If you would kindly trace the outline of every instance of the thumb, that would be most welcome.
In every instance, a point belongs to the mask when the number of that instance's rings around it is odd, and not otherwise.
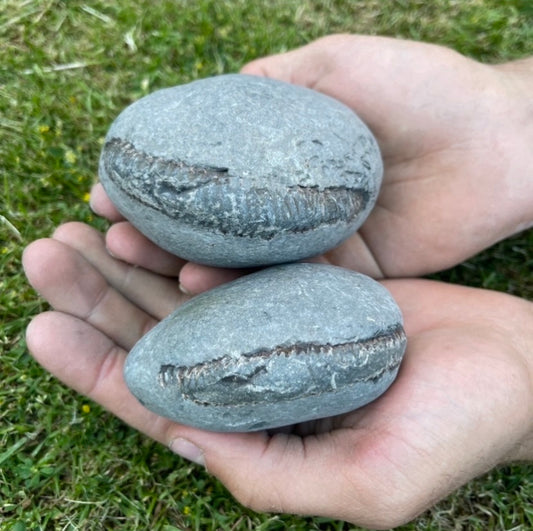
[[[370,127],[380,141],[387,131],[382,131],[386,116],[391,120],[390,114],[384,109],[390,101],[391,83],[389,77],[389,66],[391,51],[395,53],[397,45],[393,39],[355,35],[338,34],[323,37],[304,46],[291,51],[254,60],[242,68],[241,73],[267,77],[314,89],[341,101],[354,110]]]
[[[255,511],[320,516],[356,522],[360,525],[383,528],[389,528],[391,523],[399,523],[396,518],[402,519],[400,512],[392,513],[383,501],[390,498],[389,487],[382,483],[383,493],[379,494],[380,486],[368,481],[369,470],[365,470],[354,456],[356,448],[364,454],[370,450],[369,440],[356,430],[344,429],[302,437],[293,434],[281,433],[270,435],[265,432],[247,433],[213,433],[180,426],[179,437],[171,442],[170,447],[173,451],[200,464],[204,464],[211,473],[218,478],[241,504]]]
[[[273,55],[257,59],[247,64],[241,69],[241,73],[271,78],[312,88],[329,70],[329,62],[327,58],[331,45],[339,36],[329,36],[318,40],[312,43],[288,52]]]

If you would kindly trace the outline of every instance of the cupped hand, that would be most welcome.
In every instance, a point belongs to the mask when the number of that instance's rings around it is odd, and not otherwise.
[[[377,278],[415,276],[447,268],[533,223],[533,182],[531,178],[533,131],[533,108],[530,103],[533,65],[513,67],[514,63],[500,66],[484,65],[444,47],[390,38],[335,34],[293,51],[257,60],[245,66],[242,72],[270,77],[313,88],[342,101],[357,112],[377,136],[385,164],[384,184],[375,209],[357,234],[318,260],[358,270]],[[123,225],[111,229],[107,246],[117,256],[163,273],[179,274],[183,285],[194,292],[218,283],[221,273],[224,281],[230,273],[180,262],[143,239],[133,229]],[[96,211],[116,220],[120,217],[98,185],[92,203]]]
[[[296,426],[284,433],[219,434],[180,425],[149,412],[127,391],[121,372],[127,352],[150,327],[189,297],[180,292],[177,281],[116,260],[106,252],[103,236],[84,224],[74,223],[59,227],[53,238],[33,242],[24,253],[24,268],[31,283],[55,308],[36,317],[27,330],[28,349],[45,368],[70,386],[98,402],[126,422],[185,457],[206,466],[242,503],[256,510],[327,516],[370,527],[387,528],[409,520],[459,486],[502,462],[533,457],[533,331],[533,304],[507,295],[422,280],[390,280],[385,283],[403,310],[409,346],[397,380],[380,399],[350,414]]]

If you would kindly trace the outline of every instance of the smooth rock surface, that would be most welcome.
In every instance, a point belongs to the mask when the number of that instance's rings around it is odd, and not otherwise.
[[[374,400],[386,390],[395,378],[404,353],[406,342],[400,310],[385,288],[369,277],[334,266],[301,263],[276,266],[246,276],[193,298],[160,323],[139,341],[127,357],[124,373],[126,382],[132,393],[150,410],[178,422],[214,431],[251,431],[276,427],[348,412]]]
[[[380,187],[383,169],[378,146],[371,132],[349,108],[336,100],[312,90],[270,79],[237,74],[230,74],[203,79],[184,85],[157,91],[132,104],[121,113],[110,127],[101,155],[99,171],[101,181],[111,199],[125,217],[149,238],[165,249],[188,260],[217,266],[244,267],[293,261],[320,254],[337,245],[357,230],[374,206]]]

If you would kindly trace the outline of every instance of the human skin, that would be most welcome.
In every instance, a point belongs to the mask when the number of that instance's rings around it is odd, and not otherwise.
[[[317,259],[357,270],[377,278],[416,276],[445,269],[458,263],[500,240],[533,225],[533,99],[531,95],[533,80],[533,59],[498,65],[484,65],[443,47],[388,38],[335,34],[293,51],[255,61],[242,68],[245,73],[267,76],[313,88],[336,98],[355,110],[376,135],[383,155],[385,169],[384,182],[376,207],[358,233],[341,245]],[[151,244],[127,223],[116,223],[107,234],[107,246],[115,256],[165,274],[178,275],[184,288],[192,294],[234,277],[236,273],[182,262]],[[120,217],[98,184],[93,193],[92,203],[94,210],[118,222]]]
[[[35,317],[27,331],[28,347],[37,360],[65,383],[98,402],[125,421],[181,455],[206,466],[243,503],[252,509],[328,516],[375,528],[388,528],[406,522],[462,484],[500,464],[533,459],[533,304],[505,294],[416,279],[389,279],[384,281],[404,314],[409,347],[396,382],[380,399],[350,414],[294,427],[283,433],[216,434],[175,424],[144,409],[128,391],[121,375],[126,353],[145,332],[189,297],[179,290],[180,285],[195,294],[238,275],[239,271],[218,270],[185,262],[158,249],[122,219],[98,185],[91,200],[95,210],[115,222],[105,238],[84,224],[62,225],[51,238],[32,243],[24,253],[24,266],[30,282],[55,309]],[[290,53],[253,62],[244,71],[311,86],[349,103],[376,133],[385,161],[385,181],[377,206],[357,236],[319,259],[380,277],[413,276],[447,267],[532,224],[533,204],[530,147],[532,143],[531,60],[496,66],[482,65],[437,46],[372,37],[332,36]]]
[[[384,281],[403,312],[409,345],[398,376],[389,390],[374,402],[349,414],[292,427],[282,433],[213,433],[176,424],[145,409],[129,392],[121,375],[125,357],[135,342],[169,312],[189,298],[178,289],[178,281],[117,260],[107,253],[103,235],[78,222],[59,227],[52,239],[37,240],[24,252],[24,267],[31,284],[55,309],[36,316],[26,331],[29,350],[40,364],[69,386],[104,406],[124,421],[183,456],[207,467],[208,471],[218,477],[241,503],[256,510],[327,516],[374,528],[388,528],[406,522],[469,480],[503,463],[533,459],[533,304],[505,294],[417,279]]]

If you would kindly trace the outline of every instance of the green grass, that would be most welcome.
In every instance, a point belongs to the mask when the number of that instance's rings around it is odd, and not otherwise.
[[[533,54],[533,8],[530,0],[454,0],[268,1],[229,0],[108,2],[38,0],[0,0],[0,380],[0,529],[146,529],[170,531],[175,529],[346,530],[354,527],[331,520],[257,514],[238,505],[218,481],[135,432],[47,375],[28,355],[23,336],[28,320],[46,306],[27,285],[20,264],[22,248],[34,239],[49,235],[58,223],[78,219],[104,229],[106,223],[93,217],[87,205],[87,194],[94,181],[101,142],[111,121],[125,105],[155,89],[209,75],[234,71],[254,57],[290,49],[325,34],[340,31],[390,35],[445,44],[480,60],[499,61]],[[533,467],[513,465],[473,481],[403,529],[529,529],[533,527]],[[529,231],[499,244],[466,263],[439,275],[444,280],[510,292],[533,300],[533,231]]]

